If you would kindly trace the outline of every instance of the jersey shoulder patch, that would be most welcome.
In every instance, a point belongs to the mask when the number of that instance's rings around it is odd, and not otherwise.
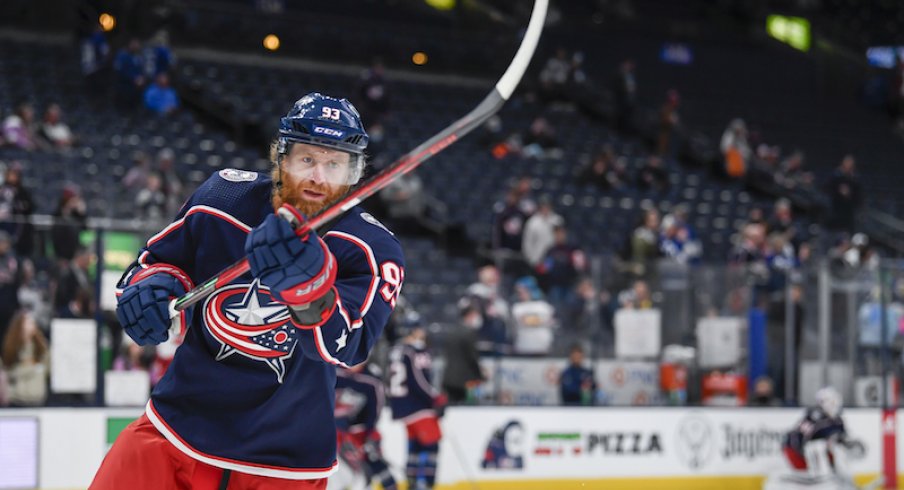
[[[391,235],[395,235],[389,229],[378,220],[369,213],[365,212],[361,212],[359,215],[364,221],[368,223],[378,227],[382,229]]]
[[[258,172],[242,170],[232,168],[228,168],[219,171],[220,177],[227,181],[236,182],[248,182],[256,180],[258,177]]]

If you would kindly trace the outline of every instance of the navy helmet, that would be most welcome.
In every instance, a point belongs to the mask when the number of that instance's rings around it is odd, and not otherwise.
[[[352,167],[347,185],[355,185],[362,175],[365,162],[364,153],[369,139],[357,110],[347,99],[339,99],[321,94],[317,92],[312,92],[300,98],[280,121],[277,148],[280,157],[288,153],[292,143],[302,143],[326,147],[347,152],[352,155]]]

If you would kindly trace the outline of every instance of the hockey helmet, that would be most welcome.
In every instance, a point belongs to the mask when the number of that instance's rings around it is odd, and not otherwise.
[[[350,154],[351,167],[345,181],[338,184],[355,185],[362,176],[365,161],[364,155],[369,139],[357,110],[347,99],[339,99],[314,92],[297,100],[285,117],[281,118],[278,133],[277,149],[280,160],[289,153],[292,143],[304,143],[343,151]]]
[[[815,395],[817,406],[830,417],[836,417],[840,414],[843,404],[842,396],[835,388],[828,386],[818,390]]]

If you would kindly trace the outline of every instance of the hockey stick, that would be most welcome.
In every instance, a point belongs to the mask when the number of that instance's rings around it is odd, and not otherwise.
[[[494,88],[477,107],[385,168],[359,187],[311,217],[304,225],[302,230],[317,229],[381,190],[400,177],[415,169],[425,161],[451,145],[495,114],[510,97],[527,68],[536,48],[546,16],[548,0],[535,0],[530,20],[520,46],[511,63]],[[201,301],[217,289],[226,285],[249,270],[248,258],[243,258],[174,301],[170,310],[181,311]]]

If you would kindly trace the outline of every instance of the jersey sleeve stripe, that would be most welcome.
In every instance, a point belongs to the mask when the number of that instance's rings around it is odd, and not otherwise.
[[[339,462],[334,462],[330,468],[295,468],[277,467],[229,459],[206,454],[193,448],[174,431],[168,425],[157,413],[150,400],[146,407],[145,413],[150,421],[171,444],[188,456],[198,461],[217,467],[254,475],[295,480],[319,479],[328,477],[335,472]]]
[[[251,227],[229,214],[221,210],[209,206],[201,205],[191,207],[179,220],[172,223],[148,240],[147,247],[151,246],[158,241],[162,239],[183,225],[184,221],[191,215],[197,213],[205,213],[220,218],[246,233],[250,231]]]
[[[345,367],[349,367],[349,366],[332,356],[325,343],[323,336],[321,327],[317,327],[312,329],[315,342],[318,352],[322,359],[331,364]]]
[[[380,278],[378,265],[372,248],[363,240],[353,235],[344,232],[336,231],[330,231],[325,236],[329,237],[331,236],[345,240],[359,247],[364,253],[372,273],[372,279],[364,302],[361,307],[361,316],[363,317],[369,310],[375,297],[378,287]]]

